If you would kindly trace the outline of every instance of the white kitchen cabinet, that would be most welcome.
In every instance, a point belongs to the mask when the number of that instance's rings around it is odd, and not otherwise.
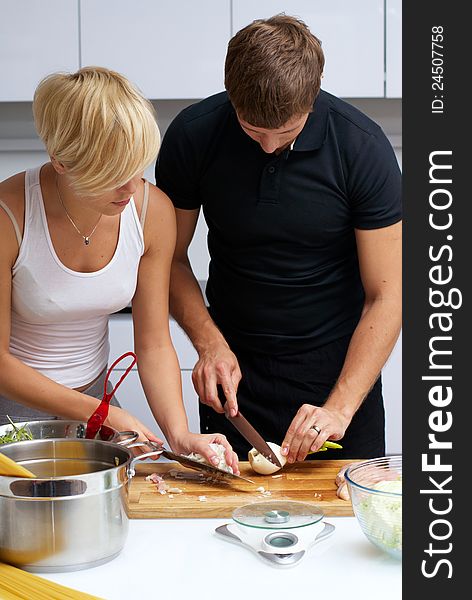
[[[79,67],[78,14],[78,0],[24,0],[18,1],[0,0],[0,101],[31,101],[36,87],[42,78],[55,71],[76,71]]]
[[[137,418],[153,432],[167,443],[164,435],[156,423],[145,397],[137,370],[132,370],[123,381],[118,389],[116,396],[122,407],[132,414]],[[191,378],[191,371],[181,371],[184,405],[186,410],[190,431],[198,433],[199,429],[198,400]],[[118,381],[123,372],[121,371],[114,371],[111,379],[114,384]]]
[[[267,18],[281,12],[301,18],[321,41],[326,61],[322,87],[327,91],[341,97],[384,97],[384,0],[364,0],[360,3],[349,0],[333,0],[329,2],[322,0],[251,0],[233,0],[233,34],[256,18]]]
[[[110,364],[120,356],[125,353],[134,350],[133,329],[132,316],[128,313],[118,313],[111,316],[109,322],[110,358]],[[176,322],[171,318],[169,325],[171,336],[177,355],[181,369],[188,369],[192,370],[198,358],[197,352],[184,332]]]
[[[150,0],[81,0],[81,44],[83,65],[101,65],[122,73],[138,86],[148,98],[162,99],[185,98],[200,98],[221,91],[223,87],[225,54],[230,35],[230,0],[176,0],[169,2]]]
[[[110,316],[109,321],[110,360],[109,361],[110,365],[123,354],[130,351],[134,351],[133,326],[132,318],[131,314],[118,313]]]
[[[402,454],[402,338],[401,334],[392,352],[392,353],[382,371],[383,395],[384,400],[386,425],[385,429],[386,433],[386,455]]]
[[[177,323],[175,320],[171,319],[169,324],[171,336],[179,361],[181,369],[193,370],[194,367],[198,359],[198,355],[193,345],[181,327]]]
[[[386,0],[386,96],[389,98],[402,98],[402,0]]]

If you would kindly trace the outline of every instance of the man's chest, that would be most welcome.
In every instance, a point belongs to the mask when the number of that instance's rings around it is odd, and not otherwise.
[[[342,168],[327,164],[323,156],[317,158],[310,153],[299,153],[293,152],[279,156],[265,155],[255,152],[244,157],[231,155],[215,157],[207,167],[201,181],[200,191],[203,208],[209,228],[225,237],[229,243],[289,243],[312,246],[324,246],[333,242],[339,237],[352,230],[352,220]]]

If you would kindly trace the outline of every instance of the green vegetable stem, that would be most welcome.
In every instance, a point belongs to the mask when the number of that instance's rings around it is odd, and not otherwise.
[[[7,414],[7,417],[11,424],[12,428],[2,435],[0,435],[0,444],[6,444],[15,442],[20,441],[28,440],[32,440],[33,436],[26,425],[19,427],[12,421]]]
[[[313,454],[317,452],[327,451],[329,449],[342,449],[342,447],[340,444],[326,440],[322,445],[319,449],[319,450],[315,452],[313,451],[308,452],[308,454]]]

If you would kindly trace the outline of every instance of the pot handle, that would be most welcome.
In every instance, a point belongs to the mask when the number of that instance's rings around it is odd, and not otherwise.
[[[149,457],[156,457],[162,454],[162,449],[158,450],[156,450],[151,452],[145,453],[133,458],[127,470],[127,474],[129,479],[131,479],[135,474],[135,466],[138,461]]]
[[[134,444],[140,435],[137,432],[129,430],[130,431],[120,431],[115,433],[111,441],[119,445],[126,447],[130,444]],[[123,437],[125,439],[118,439]]]

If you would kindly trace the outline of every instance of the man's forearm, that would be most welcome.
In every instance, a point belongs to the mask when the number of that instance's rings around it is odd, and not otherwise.
[[[170,292],[170,311],[172,315],[187,334],[199,353],[205,348],[216,343],[226,343],[223,336],[214,323],[209,314],[199,285],[188,262],[174,261],[172,266]]]
[[[335,410],[339,412],[350,421],[377,379],[393,348],[400,332],[401,326],[401,316],[400,303],[380,299],[372,302],[371,306],[367,306],[353,334],[342,370],[337,382],[324,406],[329,409]]]

